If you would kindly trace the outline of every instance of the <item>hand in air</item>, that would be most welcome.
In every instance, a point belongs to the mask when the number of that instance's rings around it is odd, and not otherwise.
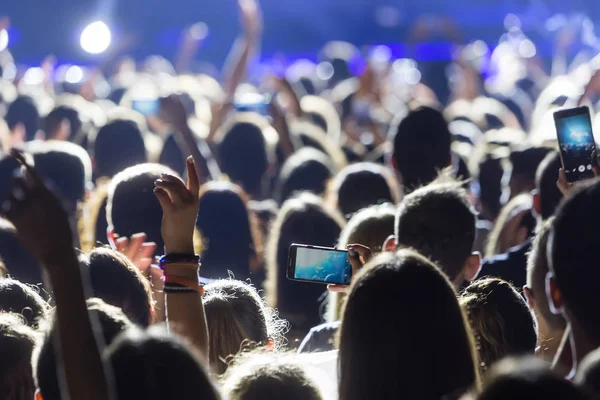
[[[348,258],[352,268],[352,280],[354,278],[363,265],[370,261],[373,256],[372,252],[370,248],[366,246],[358,244],[352,244],[347,246],[348,254]],[[328,290],[332,292],[339,292],[346,293],[350,291],[350,286],[342,285],[328,285]]]
[[[239,0],[238,3],[241,14],[241,20],[244,31],[246,37],[252,40],[256,40],[262,31],[262,18],[260,6],[257,0]]]
[[[557,186],[561,193],[565,196],[579,183],[577,182],[568,182],[567,178],[563,168],[559,168],[559,177],[557,182]],[[592,170],[594,174],[594,178],[600,176],[600,171],[598,167],[594,166]],[[582,182],[584,181],[579,181]]]
[[[9,197],[2,206],[2,213],[17,229],[18,235],[25,248],[29,251],[46,266],[57,265],[73,250],[73,238],[69,222],[68,215],[57,196],[47,188],[39,174],[26,158],[24,153],[13,149],[10,155],[25,169],[22,177],[15,178]]]
[[[145,233],[138,233],[131,236],[131,238],[123,237],[117,239],[115,243],[116,250],[124,255],[146,276],[153,261],[153,256],[157,246],[155,242],[146,242],[147,237]]]
[[[162,235],[165,245],[165,254],[173,253],[194,254],[193,236],[196,218],[198,212],[199,198],[199,182],[193,158],[189,157],[186,162],[187,174],[187,185],[183,183],[180,179],[172,175],[164,174],[155,183],[155,187],[154,192],[160,203],[163,211],[162,228]]]
[[[160,100],[160,117],[167,123],[171,125],[176,129],[182,132],[186,131],[188,114],[181,99],[176,93]]]

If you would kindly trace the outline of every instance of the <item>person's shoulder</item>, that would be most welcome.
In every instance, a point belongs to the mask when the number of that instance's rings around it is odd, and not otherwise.
[[[520,245],[510,249],[508,252],[501,254],[496,255],[492,257],[486,258],[483,262],[483,266],[490,266],[500,264],[508,263],[512,263],[518,260],[526,259],[527,255],[531,248],[531,240],[527,240],[527,241]]]

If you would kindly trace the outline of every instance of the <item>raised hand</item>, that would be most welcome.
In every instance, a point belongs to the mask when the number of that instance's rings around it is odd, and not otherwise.
[[[149,271],[149,269],[152,264],[154,254],[157,246],[155,242],[146,242],[147,237],[145,233],[138,233],[131,236],[131,238],[123,237],[116,240],[115,244],[116,250],[120,252],[124,255],[146,276]]]
[[[154,192],[160,202],[163,211],[162,230],[162,235],[165,245],[165,254],[175,253],[188,254],[194,254],[193,240],[193,236],[199,201],[199,180],[196,171],[194,159],[190,157],[186,160],[187,176],[187,187],[179,178],[167,174],[163,174],[160,179],[155,182],[155,186]]]
[[[347,246],[348,254],[348,258],[352,268],[352,275],[353,279],[358,272],[373,256],[371,249],[369,247],[359,244],[352,244]],[[328,285],[328,290],[332,292],[340,292],[345,293],[349,292],[350,287],[345,285]]]
[[[245,36],[250,39],[255,40],[259,37],[262,32],[262,15],[260,6],[256,0],[239,0],[238,3],[241,14],[241,20]]]

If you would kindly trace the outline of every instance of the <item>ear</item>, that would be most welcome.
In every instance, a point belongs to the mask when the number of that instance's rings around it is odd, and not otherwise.
[[[382,248],[384,252],[395,252],[397,249],[397,241],[395,235],[390,235],[385,241],[383,244]]]
[[[529,287],[525,286],[523,288],[523,292],[527,302],[529,308],[533,310],[535,306],[535,302],[534,293]]]
[[[564,304],[560,290],[552,273],[553,272],[548,272],[546,279],[546,293],[548,300],[550,310],[555,314],[562,314],[564,308]]]
[[[111,225],[108,225],[107,230],[107,237],[109,244],[112,247],[110,248],[116,249],[116,235],[114,229],[115,228]]]
[[[39,389],[36,389],[35,395],[34,396],[34,400],[43,400],[43,398]]]
[[[471,281],[475,279],[479,273],[481,268],[481,254],[478,252],[473,252],[467,259],[463,268],[463,276],[465,281]]]
[[[532,191],[533,199],[533,209],[535,216],[541,216],[541,199],[539,194],[537,190]]]

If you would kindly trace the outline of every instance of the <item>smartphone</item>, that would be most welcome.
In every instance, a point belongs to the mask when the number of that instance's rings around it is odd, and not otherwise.
[[[292,244],[289,249],[289,253],[287,273],[287,278],[291,280],[328,284],[350,285],[352,269],[348,257],[348,252],[345,250],[307,245],[297,244]]]
[[[271,102],[272,96],[268,94],[244,93],[236,96],[233,103],[234,108],[239,112],[254,112],[264,116],[269,116],[270,112],[269,107]]]
[[[149,100],[132,100],[132,109],[140,113],[145,116],[156,115],[158,114],[160,108],[160,104],[159,99],[153,99]]]
[[[560,150],[560,155],[567,180],[571,182],[594,177],[593,167],[597,167],[598,163],[596,151],[596,146],[593,134],[590,113],[587,106],[558,111],[554,113],[554,117]]]

